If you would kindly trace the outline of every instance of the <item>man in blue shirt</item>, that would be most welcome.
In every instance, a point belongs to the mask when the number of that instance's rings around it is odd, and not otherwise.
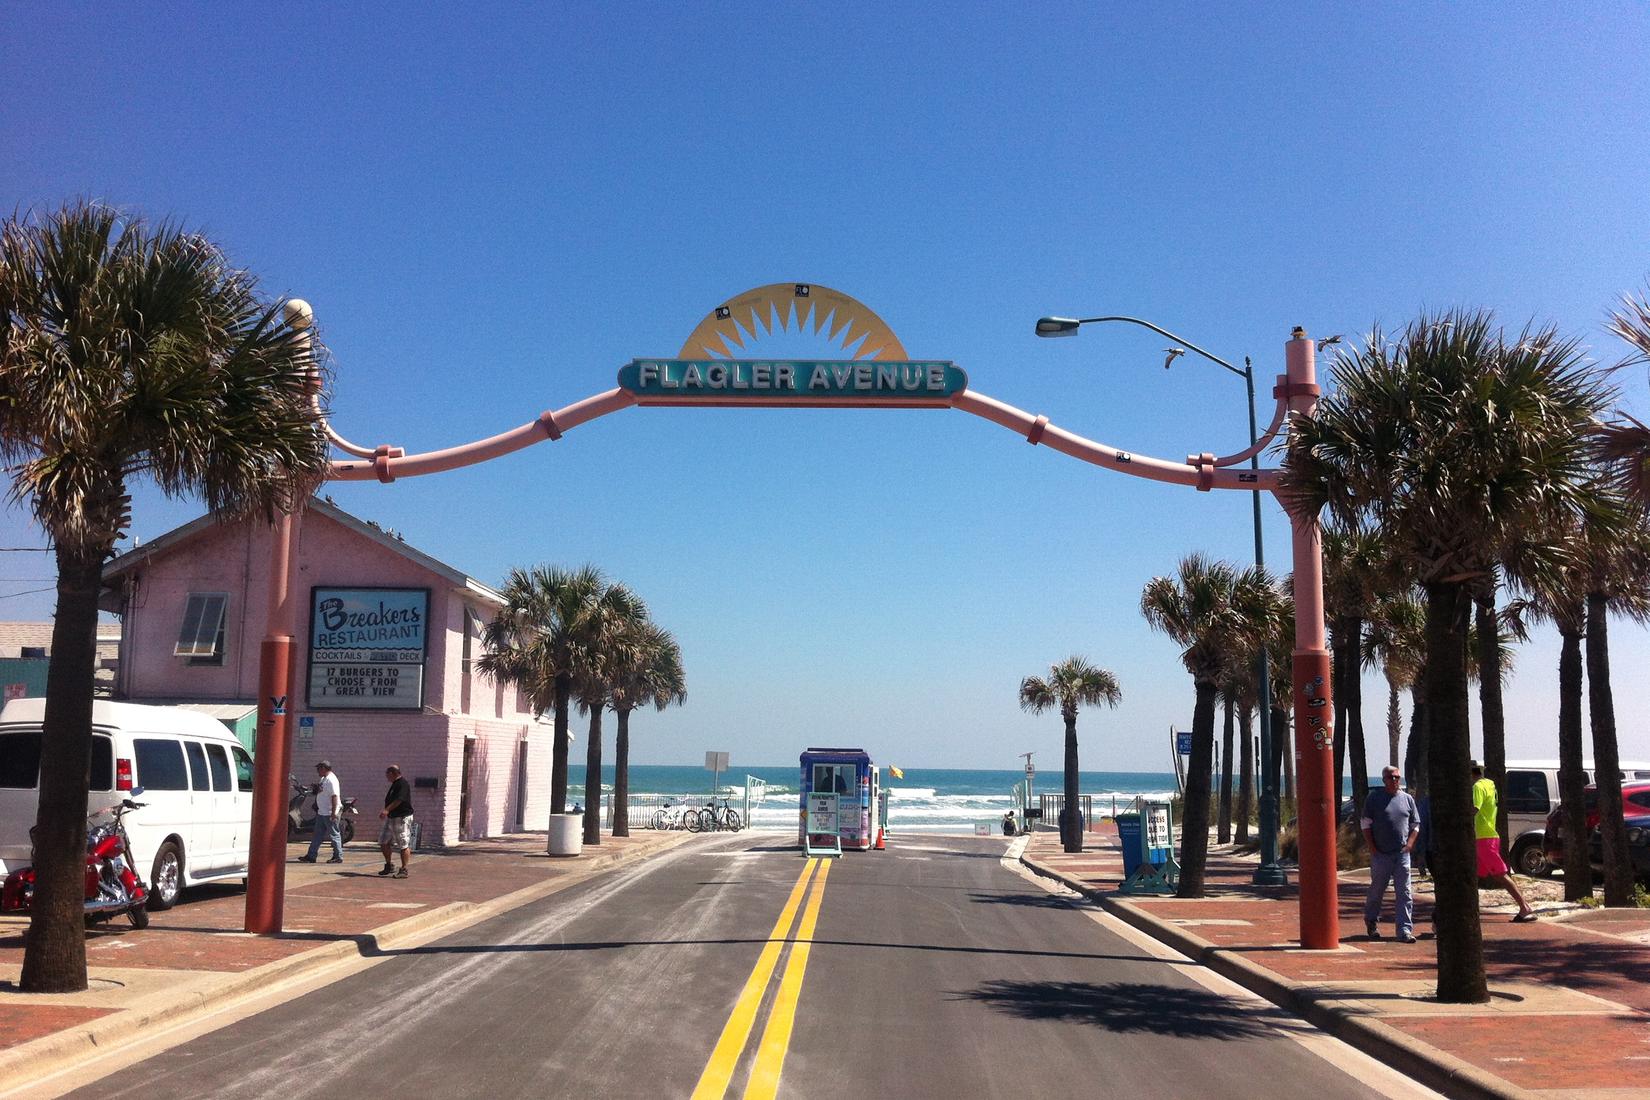
[[[1396,935],[1399,943],[1414,943],[1410,857],[1419,836],[1420,814],[1414,799],[1401,789],[1401,775],[1397,767],[1387,766],[1382,771],[1383,789],[1369,793],[1360,822],[1370,852],[1371,880],[1365,906],[1366,931],[1369,939],[1379,939],[1378,920],[1387,884],[1390,880],[1394,886]]]

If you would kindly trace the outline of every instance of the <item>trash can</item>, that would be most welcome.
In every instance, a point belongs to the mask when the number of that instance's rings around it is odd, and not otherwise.
[[[582,854],[583,836],[583,813],[563,813],[550,815],[549,822],[547,852],[550,856],[575,857]]]
[[[1116,820],[1123,857],[1123,871],[1125,880],[1133,876],[1140,863],[1142,821],[1139,813],[1123,813],[1116,816]]]

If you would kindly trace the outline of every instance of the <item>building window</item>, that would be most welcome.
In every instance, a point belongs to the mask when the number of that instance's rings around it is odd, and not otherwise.
[[[191,665],[223,665],[224,653],[227,595],[222,593],[191,593],[188,598],[178,641],[174,650],[174,655],[188,658]]]

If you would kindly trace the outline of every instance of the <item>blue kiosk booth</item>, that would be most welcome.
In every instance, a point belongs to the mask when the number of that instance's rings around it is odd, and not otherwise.
[[[880,849],[884,847],[879,770],[865,750],[856,748],[810,747],[801,754],[799,840],[805,851],[815,855],[831,851]]]

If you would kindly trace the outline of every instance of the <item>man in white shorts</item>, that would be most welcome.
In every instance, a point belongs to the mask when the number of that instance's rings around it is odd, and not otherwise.
[[[410,855],[413,814],[409,783],[402,775],[398,766],[392,764],[386,768],[386,778],[390,784],[380,816],[383,821],[380,838],[380,846],[385,862],[379,876],[392,876],[403,879],[408,877],[408,863]],[[392,862],[392,852],[399,850],[400,867],[397,871]]]

